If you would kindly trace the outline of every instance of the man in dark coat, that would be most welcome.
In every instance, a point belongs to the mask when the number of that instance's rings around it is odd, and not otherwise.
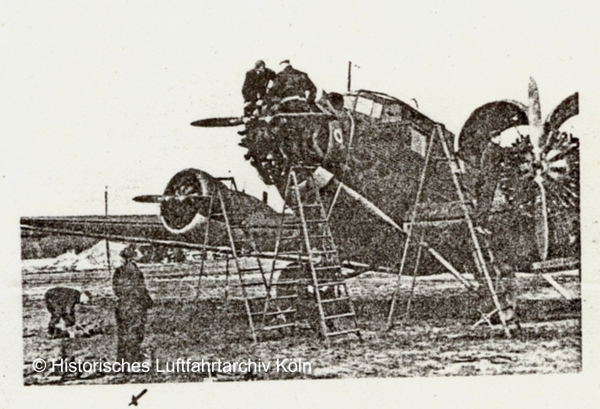
[[[73,288],[59,287],[55,287],[48,290],[44,296],[47,309],[51,313],[51,318],[48,327],[49,336],[59,336],[61,332],[56,326],[62,318],[66,327],[71,327],[76,324],[75,309],[76,304],[87,304],[91,298],[90,292],[86,291],[82,292]]]
[[[291,66],[289,59],[281,62],[282,69],[276,76],[272,86],[268,92],[268,98],[271,105],[279,105],[273,110],[277,111],[280,107],[284,112],[292,112],[305,111],[314,105],[317,89],[306,73],[295,69]]]
[[[254,68],[246,73],[245,80],[242,89],[242,93],[244,100],[244,116],[251,116],[258,107],[259,109],[262,102],[266,95],[269,82],[275,79],[275,72],[267,68],[264,61],[260,60],[256,62],[256,63]]]
[[[142,362],[144,358],[140,348],[144,337],[148,309],[153,308],[153,302],[145,285],[143,273],[139,269],[134,260],[139,254],[135,246],[130,245],[121,252],[124,264],[115,270],[113,277],[113,291],[117,298],[116,317],[118,338],[117,355],[117,361],[136,362]]]

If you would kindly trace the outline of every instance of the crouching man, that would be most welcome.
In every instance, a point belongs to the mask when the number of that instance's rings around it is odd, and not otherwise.
[[[118,338],[117,355],[117,361],[134,362],[143,362],[144,358],[140,347],[144,338],[148,309],[153,308],[153,301],[149,294],[145,284],[144,277],[134,260],[139,257],[139,253],[134,245],[129,245],[120,254],[123,259],[123,265],[116,269],[113,278],[113,291],[118,300],[115,313],[116,318]]]
[[[66,327],[71,327],[76,324],[75,309],[76,304],[88,304],[91,298],[91,294],[87,291],[82,292],[73,288],[59,287],[55,287],[48,290],[44,296],[47,309],[51,313],[51,318],[48,327],[48,332],[51,337],[56,337],[63,336],[64,332],[57,328],[57,326],[62,318]]]

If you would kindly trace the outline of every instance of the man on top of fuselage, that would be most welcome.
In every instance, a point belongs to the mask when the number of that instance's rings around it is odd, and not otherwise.
[[[271,70],[267,68],[265,62],[259,59],[255,64],[254,68],[246,73],[245,80],[242,89],[242,93],[244,100],[244,116],[250,116],[254,115],[256,110],[259,110],[266,95],[269,84],[275,79],[276,74]]]
[[[317,88],[305,72],[294,69],[291,65],[289,60],[284,60],[279,64],[282,68],[275,78],[272,86],[267,93],[267,97],[272,111],[297,112],[305,112],[313,107],[315,101]]]

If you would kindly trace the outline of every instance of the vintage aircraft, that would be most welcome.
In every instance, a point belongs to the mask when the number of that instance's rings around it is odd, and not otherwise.
[[[292,169],[306,169],[297,174],[301,182],[316,184],[327,210],[328,219],[341,259],[371,266],[380,266],[403,270],[416,263],[417,248],[427,246],[420,271],[436,271],[439,265],[458,275],[458,271],[473,273],[484,283],[476,251],[484,251],[487,262],[494,264],[499,276],[503,270],[528,270],[536,263],[554,259],[571,262],[579,261],[579,139],[561,130],[561,126],[578,112],[578,93],[568,97],[542,121],[538,89],[532,78],[529,85],[529,100],[527,104],[509,100],[500,100],[486,104],[473,111],[459,134],[455,135],[405,102],[383,93],[362,90],[345,94],[325,93],[315,105],[294,97],[292,106],[281,100],[250,117],[212,118],[193,122],[192,126],[246,126],[241,144],[248,149],[246,157],[267,185],[275,185],[285,200],[288,176]],[[214,192],[223,192],[231,201],[241,193],[230,190],[219,180],[198,169],[184,169],[172,178],[162,195],[139,196],[133,200],[160,205],[161,230],[152,222],[151,233],[136,231],[140,226],[132,222],[127,234],[116,234],[115,238],[150,237],[155,243],[187,247],[201,247],[203,231],[200,227],[214,208]],[[85,221],[30,218],[21,221],[28,228],[54,232],[84,230],[83,234],[106,238],[110,232],[123,231],[123,223],[113,219],[110,230],[101,218]],[[238,210],[240,218],[254,218],[251,226],[270,229],[273,211],[265,205],[250,205],[258,200],[245,196]],[[509,146],[503,146],[502,139],[509,131],[521,132],[520,137]],[[265,240],[262,250],[271,250],[272,240]]]
[[[452,179],[452,167],[435,132],[437,123],[402,101],[382,93],[361,90],[343,95],[327,93],[316,106],[296,105],[291,113],[280,108],[252,118],[215,118],[193,122],[194,126],[235,126],[244,123],[247,129],[242,145],[248,148],[246,156],[266,184],[275,185],[283,196],[290,167],[309,164],[329,175],[321,189],[330,212],[330,220],[343,257],[371,264],[375,263],[395,265],[406,234],[398,234],[400,224],[404,231],[413,213],[421,176],[424,180],[416,213],[416,224],[430,226],[423,239],[442,248],[459,265],[472,258],[464,241],[464,213]],[[534,262],[578,256],[579,218],[579,143],[576,137],[560,130],[563,123],[578,113],[578,93],[568,97],[542,121],[537,84],[531,79],[528,105],[506,99],[489,103],[475,109],[457,137],[441,127],[443,138],[458,161],[458,174],[470,212],[503,227],[498,232],[510,247],[510,264],[521,269],[529,269]],[[507,147],[499,146],[502,135],[511,130],[527,132]],[[186,230],[192,227],[198,208],[188,208]],[[170,212],[162,201],[161,210],[166,227],[173,229],[165,218]],[[196,171],[188,170],[189,178]],[[165,194],[173,194],[169,187]]]

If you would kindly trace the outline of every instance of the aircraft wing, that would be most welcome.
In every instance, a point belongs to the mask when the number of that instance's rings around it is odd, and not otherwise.
[[[177,235],[166,230],[156,215],[123,215],[121,216],[75,216],[53,217],[22,217],[20,222],[23,238],[33,234],[75,236],[102,239],[125,242],[156,245],[169,247],[200,250],[204,249],[203,230],[201,236],[198,232],[189,234]],[[221,251],[230,245],[223,224],[215,221],[215,226],[211,225],[211,229],[215,234],[215,240],[211,240],[211,245],[206,246],[206,250]],[[373,268],[366,264],[353,261],[343,261],[342,266],[353,271],[345,273],[346,278],[351,278]],[[261,251],[253,255],[268,258],[273,258],[273,251]],[[279,253],[278,259],[291,261],[296,260],[296,256],[288,256]],[[259,228],[274,230],[272,226],[264,226]]]
[[[191,249],[204,249],[203,241],[197,233],[178,235],[172,234],[165,229],[156,215],[127,215],[125,216],[76,216],[54,217],[24,217],[20,220],[22,236],[35,232],[40,234],[78,236],[136,243],[143,243]],[[221,245],[227,245],[226,241],[222,243],[218,242],[214,245],[206,247],[210,249],[216,249]]]

